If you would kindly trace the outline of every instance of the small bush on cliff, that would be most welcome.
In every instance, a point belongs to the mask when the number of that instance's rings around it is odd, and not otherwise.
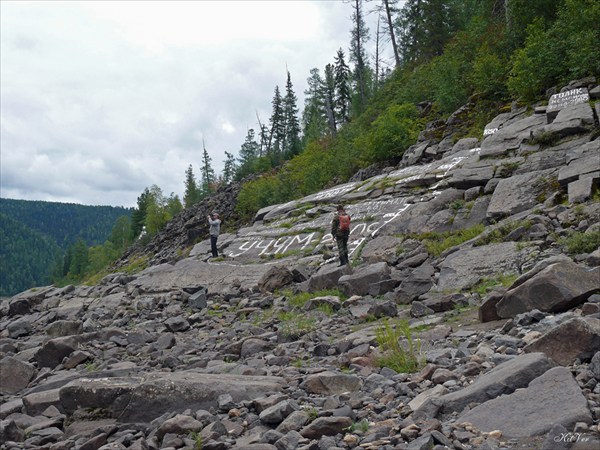
[[[419,340],[413,340],[412,333],[408,321],[401,320],[392,325],[387,319],[381,326],[376,329],[376,339],[383,354],[377,360],[379,367],[387,367],[392,369],[399,373],[413,373],[419,370],[423,365],[423,359],[421,354],[421,344]]]

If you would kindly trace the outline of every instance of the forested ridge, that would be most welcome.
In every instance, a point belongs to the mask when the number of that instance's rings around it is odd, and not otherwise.
[[[0,198],[0,256],[1,260],[0,283],[0,296],[10,295],[31,287],[48,284],[51,280],[51,271],[59,259],[62,264],[63,254],[79,240],[89,246],[101,244],[107,240],[115,223],[119,217],[132,215],[130,209],[108,206],[94,206],[52,202],[19,200]]]

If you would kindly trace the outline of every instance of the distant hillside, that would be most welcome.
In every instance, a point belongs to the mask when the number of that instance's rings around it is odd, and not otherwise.
[[[67,203],[62,203],[39,201],[31,201],[0,198],[0,212],[16,221],[20,222],[28,227],[52,238],[60,248],[64,250],[79,238],[83,239],[88,246],[100,244],[106,240],[116,220],[121,216],[131,216],[132,209],[108,206],[91,206]]]
[[[17,200],[0,198],[0,296],[11,295],[34,286],[47,284],[50,279],[50,270],[57,257],[61,256],[70,244],[80,238],[89,246],[101,244],[108,238],[117,219],[122,216],[131,216],[132,209],[107,206],[94,206],[38,201]]]

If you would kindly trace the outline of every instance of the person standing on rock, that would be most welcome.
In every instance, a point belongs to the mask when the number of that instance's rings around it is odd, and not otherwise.
[[[212,216],[207,216],[210,227],[210,232],[209,230],[210,237],[212,257],[218,257],[217,243],[218,237],[220,233],[220,229],[221,219],[220,221],[219,216],[216,212],[212,212]]]
[[[349,261],[348,256],[348,250],[347,246],[350,232],[350,216],[345,211],[343,205],[338,205],[332,221],[331,232],[336,241],[339,252],[340,266],[346,265]]]

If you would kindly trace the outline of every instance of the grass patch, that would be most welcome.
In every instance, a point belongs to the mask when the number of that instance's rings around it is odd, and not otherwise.
[[[587,233],[579,232],[572,232],[567,236],[560,239],[559,244],[564,247],[567,252],[572,255],[591,253],[600,247],[600,230]]]
[[[502,274],[495,278],[483,278],[478,281],[475,285],[471,287],[470,292],[477,293],[482,296],[486,294],[494,287],[500,285],[504,287],[507,287],[513,284],[518,277],[518,275],[514,274]]]
[[[492,243],[496,243],[503,242],[508,235],[519,227],[523,227],[528,230],[534,224],[530,221],[526,220],[522,220],[520,221],[512,221],[506,222],[489,232],[475,241],[474,246],[482,246],[487,245]]]
[[[340,302],[345,300],[348,298],[338,289],[328,289],[310,293],[308,292],[294,293],[290,290],[285,290],[278,293],[278,295],[285,296],[287,300],[287,304],[295,308],[303,308],[306,303],[310,300],[317,297],[336,296],[340,298]]]
[[[277,316],[281,323],[281,331],[284,336],[291,337],[296,337],[314,331],[316,328],[316,319],[308,315],[299,312],[292,311],[288,312],[282,312]]]
[[[429,254],[436,257],[442,254],[446,250],[461,244],[480,235],[485,229],[484,225],[479,224],[472,227],[459,230],[454,232],[436,233],[426,233],[414,236],[416,239],[421,240]]]
[[[421,344],[420,340],[413,340],[412,333],[408,321],[404,320],[398,320],[395,324],[391,324],[389,320],[385,320],[383,324],[376,329],[376,339],[382,352],[381,356],[377,358],[377,363],[379,367],[387,367],[394,370],[399,373],[413,373],[417,371],[424,365],[424,361],[420,354]]]

